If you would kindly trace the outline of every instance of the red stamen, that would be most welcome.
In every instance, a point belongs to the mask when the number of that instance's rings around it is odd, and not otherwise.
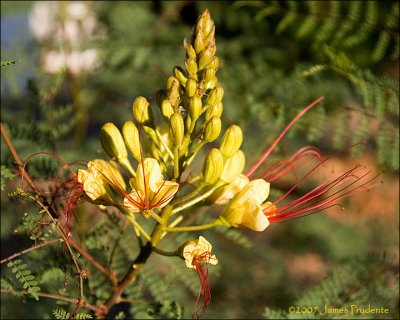
[[[249,170],[245,175],[249,178],[258,168],[270,154],[272,151],[281,140],[290,128],[307,112],[318,103],[322,100],[324,99],[324,97],[320,97],[305,108],[298,114],[295,117],[283,130],[268,149],[263,153],[259,159]]]
[[[63,213],[66,218],[64,229],[65,233],[68,234],[70,229],[70,223],[78,200],[80,199],[84,192],[80,184],[77,180],[77,174],[63,159],[52,153],[48,152],[39,152],[33,154],[27,158],[22,169],[24,172],[28,163],[32,157],[39,155],[49,155],[62,163],[63,165],[57,172],[55,179],[46,178],[47,181],[55,183],[55,191],[44,191],[38,188],[36,185],[32,186],[34,192],[41,195],[43,199],[47,202],[46,204],[50,209],[56,204],[61,204],[65,202]],[[68,170],[72,176],[67,181],[62,181],[61,176],[64,170]],[[57,194],[69,191],[68,194],[65,198],[57,197]],[[21,185],[24,190],[24,175],[22,174]],[[47,196],[51,197],[50,201]]]
[[[358,174],[361,165],[357,165],[346,172],[340,174],[326,181],[299,198],[277,208],[277,204],[288,196],[304,179],[302,179],[284,195],[274,202],[272,206],[264,208],[264,212],[268,219],[272,223],[297,218],[324,210],[335,205],[340,205],[338,202],[343,199],[368,190],[377,184],[370,185],[371,182],[375,180],[377,176],[373,177],[366,181],[361,181],[368,175],[372,172],[370,171],[364,172]]]
[[[295,173],[295,172],[302,164],[308,160],[307,157],[311,157],[315,158],[319,160],[322,158],[322,155],[318,149],[311,146],[307,146],[302,148],[297,151],[287,159],[281,160],[269,167],[255,178],[261,178],[271,183],[291,173]]]
[[[210,257],[210,252],[205,252],[204,254],[194,257],[192,262],[195,266],[200,282],[200,288],[192,315],[193,319],[195,315],[198,320],[203,316],[207,308],[211,301],[211,293],[209,285],[207,275],[208,277],[208,265]],[[203,294],[203,305],[199,307],[198,306],[201,296]],[[205,267],[204,269],[202,264],[203,262]]]

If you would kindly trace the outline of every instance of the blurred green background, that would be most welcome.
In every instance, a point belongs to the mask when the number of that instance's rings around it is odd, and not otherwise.
[[[120,126],[131,117],[131,104],[138,95],[149,97],[154,103],[157,90],[163,87],[174,66],[184,64],[183,38],[188,38],[198,16],[205,8],[209,9],[216,25],[217,54],[223,62],[217,76],[225,91],[223,124],[238,123],[244,130],[244,148],[249,166],[273,140],[279,131],[301,109],[320,96],[325,96],[324,102],[306,115],[290,132],[274,156],[278,157],[306,144],[313,144],[328,154],[359,141],[367,143],[333,160],[330,169],[339,170],[360,163],[373,169],[385,183],[344,202],[345,211],[335,207],[322,214],[270,226],[263,234],[242,230],[243,241],[235,234],[206,232],[220,261],[217,270],[210,270],[212,301],[204,318],[309,318],[310,314],[287,314],[287,307],[294,305],[313,306],[326,303],[336,307],[358,304],[389,308],[391,312],[381,318],[398,318],[399,212],[398,151],[399,144],[398,119],[399,51],[398,1],[91,1],[57,2],[1,1],[1,59],[17,63],[1,67],[1,117],[22,160],[38,151],[51,151],[69,162],[103,157],[98,139],[98,133],[102,123],[111,121]],[[7,193],[20,183],[18,179],[8,180],[1,201],[1,239],[2,259],[32,243],[22,234],[12,234],[21,222],[23,213],[20,203],[9,200]],[[43,299],[39,302],[2,293],[1,318],[51,318],[54,301]],[[178,302],[184,306],[184,317],[190,317],[195,297],[178,278],[172,285]],[[50,160],[32,161],[31,170],[39,175],[52,168]],[[170,266],[164,267],[163,259],[153,257],[149,265],[165,278]],[[10,169],[14,164],[2,140],[1,163]],[[369,313],[354,318],[376,318]],[[163,317],[153,312],[152,317]]]

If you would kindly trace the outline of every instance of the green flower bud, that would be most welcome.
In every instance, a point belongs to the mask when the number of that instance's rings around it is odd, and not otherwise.
[[[194,48],[196,53],[198,54],[202,51],[204,50],[205,46],[204,38],[202,34],[200,33],[198,33],[195,38],[194,43]]]
[[[197,84],[196,80],[190,78],[186,83],[185,88],[186,93],[188,96],[189,97],[193,97],[195,95],[197,88]]]
[[[196,59],[191,58],[187,58],[184,63],[185,65],[185,67],[188,73],[191,77],[196,79],[197,77],[198,66],[196,62]]]
[[[218,69],[220,67],[221,63],[220,59],[216,56],[214,55],[210,62],[209,61],[208,67],[215,68],[213,69]]]
[[[189,44],[185,38],[184,41],[184,45],[186,52],[187,57],[190,58],[196,59],[197,56],[194,48],[190,43]]]
[[[215,76],[213,76],[210,80],[206,82],[205,86],[205,90],[214,89],[216,86],[218,82],[217,77]]]
[[[203,78],[205,82],[207,82],[213,80],[214,77],[215,79],[216,69],[211,67],[208,67],[204,69],[204,71]]]
[[[223,136],[220,149],[222,153],[225,157],[230,157],[239,149],[241,145],[243,140],[243,136],[242,131],[240,127],[236,125],[232,125],[228,127]]]
[[[176,79],[183,85],[185,85],[188,78],[186,72],[180,67],[174,67],[173,69],[173,73]]]
[[[180,83],[179,82],[176,78],[171,76],[171,77],[168,78],[166,85],[168,96],[168,97],[170,101],[173,106],[178,104],[179,102],[179,87]]]
[[[209,46],[208,48],[198,55],[200,56],[199,60],[199,64],[198,66],[199,70],[201,70],[208,65],[211,61],[214,55],[214,51],[216,51],[212,49],[212,46]],[[215,48],[215,45],[214,46]]]
[[[184,122],[182,117],[180,113],[173,113],[170,118],[170,135],[172,142],[173,140],[174,145],[179,146],[182,142],[184,135]]]
[[[206,124],[202,138],[204,141],[211,142],[217,139],[221,131],[221,119],[218,117],[212,117]]]
[[[223,112],[223,106],[222,102],[218,102],[220,103],[214,105],[208,106],[205,116],[205,121],[207,121],[213,117],[221,117],[221,116]]]
[[[163,100],[167,99],[167,95],[165,90],[158,90],[156,94],[156,100],[157,104],[161,109],[161,105],[163,101]]]
[[[212,27],[213,23],[208,9],[206,9],[198,18],[197,22],[196,23],[196,33],[204,33],[206,36],[208,33],[210,28]],[[205,32],[206,27],[207,25],[208,32]]]
[[[221,102],[224,94],[224,91],[222,87],[221,86],[217,86],[211,91],[209,95],[206,103],[210,105],[215,105],[220,102]]]
[[[139,132],[136,126],[133,121],[126,121],[123,126],[122,129],[122,133],[124,138],[125,144],[133,156],[137,161],[141,161],[142,156],[141,150],[141,146]]]
[[[220,150],[216,148],[212,148],[206,157],[205,162],[202,173],[203,175],[203,181],[207,184],[212,184],[216,182],[220,177],[223,169],[224,163],[223,156]]]
[[[220,179],[227,183],[230,183],[234,181],[242,172],[244,168],[245,164],[245,156],[243,151],[239,149],[239,150],[234,153],[232,157],[229,158],[225,161],[223,171],[221,175]]]
[[[200,115],[202,110],[202,102],[200,97],[196,95],[189,99],[189,113],[192,120],[196,120]]]
[[[103,125],[100,131],[99,135],[101,144],[103,149],[110,157],[118,160],[123,159],[128,157],[127,150],[123,138],[119,129],[112,123],[110,122]]]
[[[144,124],[150,121],[151,119],[150,111],[149,107],[149,103],[145,97],[140,96],[135,99],[135,100],[133,104],[133,115],[136,120],[137,121],[142,124]]]
[[[161,106],[161,110],[162,114],[165,118],[169,119],[174,112],[174,109],[169,99],[166,99],[162,101]]]
[[[168,77],[168,78],[166,82],[166,86],[165,86],[167,91],[169,91],[173,89],[173,88],[177,86],[179,87],[179,81],[176,77],[172,76]]]

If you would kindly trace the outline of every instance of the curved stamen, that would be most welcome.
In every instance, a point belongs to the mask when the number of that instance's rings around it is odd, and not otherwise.
[[[247,171],[245,175],[250,178],[258,168],[270,154],[291,127],[307,112],[318,103],[322,100],[324,99],[324,97],[320,97],[305,108],[298,114],[293,118],[291,122],[287,125],[274,141],[270,147],[264,152],[256,163]]]

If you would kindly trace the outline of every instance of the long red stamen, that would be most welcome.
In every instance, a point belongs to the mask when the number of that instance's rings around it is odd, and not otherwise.
[[[294,173],[302,164],[308,160],[307,157],[311,157],[320,160],[322,157],[322,155],[318,149],[311,146],[307,146],[302,148],[297,151],[287,159],[282,160],[270,166],[264,171],[255,178],[261,178],[271,183],[289,174],[290,173]]]
[[[209,285],[207,275],[208,277],[208,265],[210,254],[207,252],[202,255],[194,258],[192,262],[195,266],[200,282],[200,288],[192,315],[193,319],[195,315],[198,320],[203,316],[207,308],[211,301],[211,293]],[[203,305],[199,307],[198,306],[201,296],[203,294]],[[205,265],[205,269],[202,265],[202,261]]]
[[[359,170],[361,166],[357,164],[355,167],[328,180],[297,199],[286,204],[280,207],[276,207],[277,204],[286,197],[290,193],[287,193],[274,202],[273,206],[264,208],[264,212],[268,219],[271,223],[300,217],[323,210],[335,205],[339,205],[339,201],[350,196],[366,191],[375,186],[376,184],[370,185],[370,183],[376,179],[376,176],[366,181],[362,181],[365,177],[371,173],[371,171],[364,172],[361,174],[357,174],[357,170]]]
[[[324,99],[324,97],[320,97],[305,108],[298,114],[294,117],[292,121],[288,124],[274,141],[270,147],[264,152],[256,163],[247,171],[245,175],[249,178],[258,168],[270,154],[291,127],[307,112],[318,103],[322,100]]]
[[[28,163],[32,157],[39,155],[48,155],[54,158],[62,163],[63,165],[57,172],[56,179],[52,179],[46,178],[47,181],[52,181],[55,185],[56,191],[46,191],[40,190],[35,184],[33,188],[35,192],[42,195],[44,197],[51,196],[50,201],[47,199],[45,200],[50,202],[47,204],[49,207],[53,207],[53,205],[58,203],[62,205],[62,202],[65,202],[63,213],[66,218],[65,227],[64,231],[68,234],[70,229],[70,224],[75,207],[77,202],[83,194],[83,190],[80,184],[77,180],[77,175],[75,171],[61,158],[54,154],[49,152],[39,152],[33,154],[27,158],[23,166],[22,170],[25,171]],[[61,175],[64,170],[68,170],[73,177],[68,180],[61,182]],[[60,193],[68,192],[65,198],[60,197],[56,196]],[[21,184],[24,189],[24,175],[22,175]]]

